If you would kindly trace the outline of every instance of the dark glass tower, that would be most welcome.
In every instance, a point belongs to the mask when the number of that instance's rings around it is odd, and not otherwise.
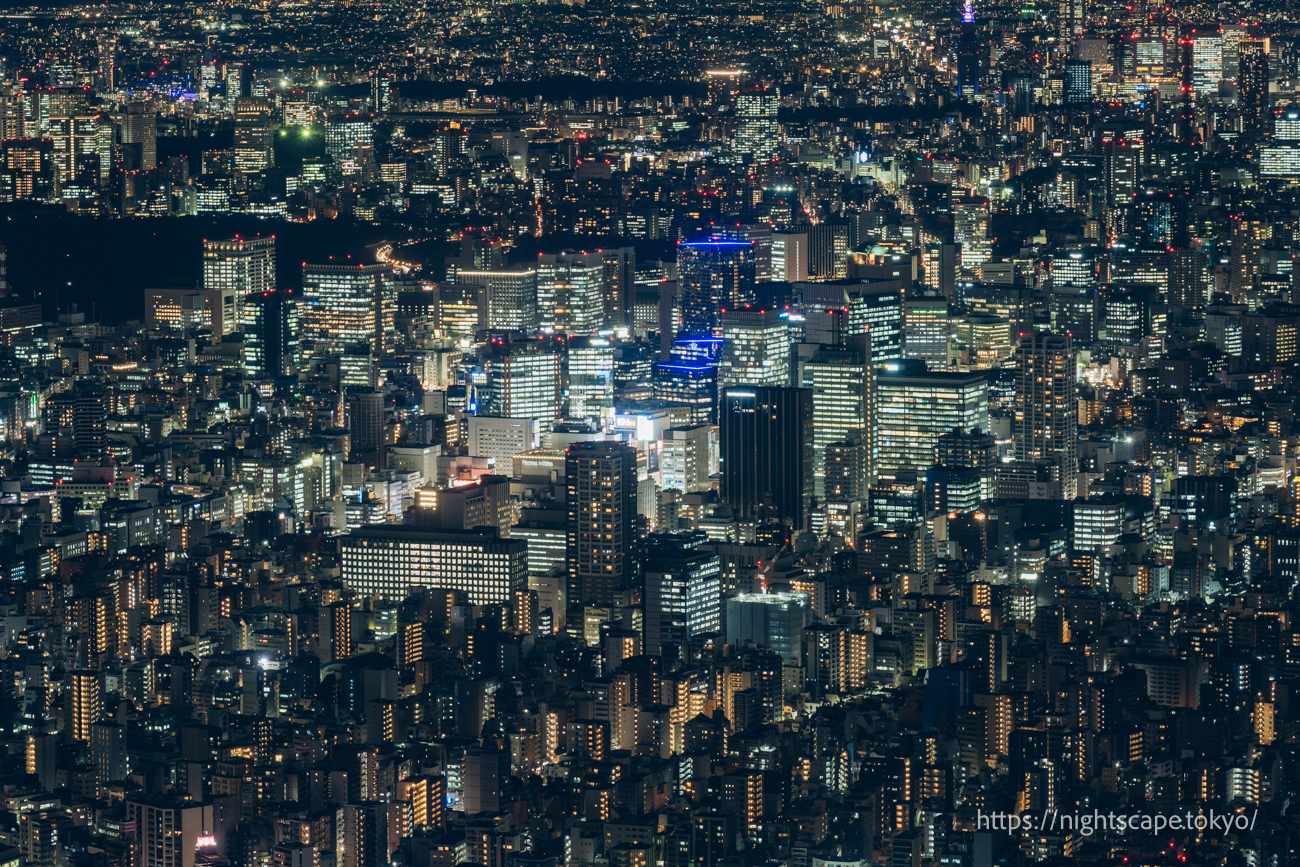
[[[763,520],[789,520],[795,529],[804,529],[811,506],[814,478],[813,393],[811,389],[780,387],[738,387],[725,388],[720,408],[720,426],[721,490],[723,499],[739,517]]]
[[[299,313],[297,300],[287,291],[269,291],[250,294],[245,298],[244,311],[245,368],[248,375],[257,378],[283,377],[299,364]]]
[[[718,313],[720,309],[740,307],[754,302],[755,270],[754,244],[749,241],[711,239],[681,243],[678,247],[678,280],[679,334],[710,334],[718,325]]]
[[[978,92],[979,61],[978,54],[979,47],[976,29],[974,10],[970,0],[966,0],[966,4],[963,9],[961,27],[958,44],[957,70],[959,95],[964,98],[974,97]]]

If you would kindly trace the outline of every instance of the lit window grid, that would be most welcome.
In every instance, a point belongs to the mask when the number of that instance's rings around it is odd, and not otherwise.
[[[348,587],[359,591],[364,595],[379,595],[392,599],[404,598],[411,587],[422,586],[465,591],[471,604],[508,603],[512,591],[525,588],[527,568],[527,554],[511,555],[487,551],[481,546],[469,544],[378,539],[345,538],[342,549],[344,582]]]
[[[877,473],[884,474],[903,469],[923,471],[934,463],[938,437],[957,428],[988,428],[988,406],[987,385],[983,381],[957,386],[900,382],[890,382],[883,376],[877,386],[878,407],[875,445]]]

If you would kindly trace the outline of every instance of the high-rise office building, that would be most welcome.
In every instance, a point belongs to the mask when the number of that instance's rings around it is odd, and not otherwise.
[[[722,354],[718,369],[718,388],[724,388],[734,385],[757,385],[784,386],[789,384],[789,363],[790,349],[789,326],[776,310],[763,310],[752,308],[742,308],[719,313],[719,321],[723,334]]]
[[[1216,95],[1218,91],[1219,83],[1224,78],[1223,61],[1223,41],[1221,35],[1199,34],[1192,39],[1192,87],[1196,97]]]
[[[718,314],[723,309],[737,309],[754,302],[755,266],[753,242],[730,240],[702,240],[679,243],[678,248],[678,332],[688,334],[708,334],[718,327]]]
[[[466,300],[473,298],[477,311],[479,329],[531,331],[538,327],[537,292],[537,270],[464,270],[456,269],[448,273],[448,284],[461,289]]]
[[[368,115],[349,114],[329,117],[325,125],[325,144],[326,154],[332,158],[336,166],[354,158],[355,149],[359,146],[368,148],[373,147],[374,131],[373,119]]]
[[[244,319],[243,310],[246,297],[251,294],[271,292],[277,288],[275,236],[250,238],[235,237],[230,239],[204,241],[203,254],[203,290],[221,293],[221,312],[224,333],[232,334],[241,329]]]
[[[1069,334],[1030,334],[1022,337],[1016,355],[1018,366],[1016,378],[1015,458],[1023,463],[1049,459],[1056,467],[1062,499],[1072,500],[1076,497],[1078,465],[1078,409],[1074,346]]]
[[[1086,0],[1060,0],[1057,17],[1060,44],[1067,47],[1072,47],[1077,39],[1084,34],[1086,19]]]
[[[96,89],[101,94],[112,93],[116,88],[117,38],[115,34],[102,34],[97,37],[97,66]]]
[[[243,307],[244,367],[246,375],[252,378],[269,378],[289,375],[300,363],[300,326],[298,301],[288,291],[267,291],[246,296]]]
[[[317,350],[338,351],[349,344],[368,343],[374,354],[382,354],[393,345],[395,333],[396,288],[387,265],[320,265],[304,264],[303,269],[303,289],[301,313],[302,341],[315,345]]]
[[[132,102],[127,104],[120,120],[119,140],[124,145],[133,145],[138,152],[139,168],[146,171],[157,168],[157,114],[149,102]]]
[[[892,477],[901,470],[922,472],[935,463],[938,438],[957,428],[988,428],[988,389],[987,374],[977,371],[964,373],[928,371],[922,361],[899,361],[888,364],[878,375],[876,385],[875,443],[877,477]]]
[[[819,496],[824,496],[827,450],[831,445],[852,438],[860,439],[863,447],[861,471],[868,480],[873,476],[875,371],[871,355],[869,334],[850,335],[844,345],[823,345],[810,356],[799,362],[799,385],[812,392],[814,468],[814,492]]]
[[[488,347],[482,361],[486,384],[479,388],[475,411],[492,416],[536,419],[541,429],[548,430],[562,410],[562,378],[564,358],[561,344],[548,340],[525,340],[497,343]]]
[[[963,10],[957,52],[957,89],[960,96],[968,99],[974,97],[979,91],[979,42],[972,0],[967,0]]]
[[[1092,103],[1092,64],[1090,60],[1082,59],[1067,59],[1063,65],[1064,80],[1063,91],[1063,102],[1067,108],[1085,108]]]
[[[988,198],[981,196],[964,196],[953,199],[952,206],[954,237],[957,244],[961,245],[961,264],[963,268],[972,269],[976,268],[991,258],[992,252],[988,234],[990,215]]]
[[[348,428],[350,435],[350,443],[353,455],[364,459],[372,455],[378,455],[385,445],[385,427],[386,405],[384,393],[377,391],[369,390],[353,394],[348,403]],[[379,457],[374,457],[370,463],[378,463]]]
[[[754,387],[734,387],[723,390],[720,402],[720,465],[722,498],[739,517],[750,519],[789,521],[797,531],[804,528],[811,506],[814,487],[813,390],[804,388]]]
[[[687,493],[709,490],[711,486],[710,477],[710,426],[701,425],[692,427],[675,427],[664,431],[660,447],[660,487],[664,490],[675,490]]]
[[[539,327],[543,330],[584,335],[594,333],[605,326],[605,263],[601,253],[579,253],[569,251],[539,256],[536,272],[536,290]]]
[[[698,547],[708,539],[703,533],[649,536],[644,544],[643,565],[645,581],[645,654],[660,656],[666,644],[683,644],[694,636],[721,631],[721,601],[720,562],[716,554]]]
[[[800,224],[797,229],[808,236],[808,274],[822,280],[838,280],[846,278],[848,274],[849,226],[846,222],[823,222],[815,224]]]
[[[377,595],[400,601],[414,586],[464,591],[471,604],[505,604],[514,591],[527,589],[527,544],[523,539],[501,538],[494,529],[454,530],[432,530],[417,526],[375,525],[355,530],[341,539],[343,585],[366,596]]]
[[[272,104],[269,98],[248,96],[235,100],[234,159],[234,167],[237,172],[252,173],[263,171],[274,165]]]
[[[802,593],[743,593],[727,599],[727,642],[740,647],[751,640],[761,647],[767,647],[782,657],[787,663],[798,665],[802,658],[802,634],[810,619],[809,597]]]
[[[806,232],[779,232],[772,232],[771,271],[771,280],[778,282],[787,282],[791,283],[808,279],[808,237]]]
[[[631,550],[635,542],[638,484],[635,447],[620,442],[589,441],[572,444],[566,451],[565,479],[567,488],[568,534],[567,550],[570,604],[610,605],[636,570]]]
[[[779,149],[779,129],[777,118],[779,98],[775,92],[757,87],[742,91],[736,98],[735,112],[737,120],[735,151],[764,160],[773,157]]]
[[[565,359],[568,404],[568,416],[572,418],[607,418],[613,415],[614,384],[613,380],[614,346],[608,337],[588,336],[570,338]]]
[[[903,343],[905,358],[925,361],[929,367],[946,367],[949,362],[949,333],[948,302],[944,297],[916,297],[904,303]]]

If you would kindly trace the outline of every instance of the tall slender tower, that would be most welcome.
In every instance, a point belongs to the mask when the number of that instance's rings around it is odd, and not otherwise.
[[[1238,77],[1239,103],[1243,118],[1243,127],[1250,135],[1263,135],[1270,131],[1271,114],[1269,110],[1269,71],[1268,46],[1264,40],[1243,38],[1238,41]]]
[[[974,97],[978,92],[979,59],[978,54],[979,47],[976,29],[974,9],[972,5],[973,0],[965,0],[961,21],[961,28],[958,45],[958,61],[957,66],[959,95],[964,98]]]
[[[638,484],[635,448],[621,442],[586,441],[569,446],[566,455],[567,507],[568,511],[567,554],[569,579],[568,598],[573,605],[609,605],[636,568],[631,555],[634,542]]]
[[[1022,338],[1017,354],[1019,369],[1016,382],[1015,448],[1017,460],[1028,462],[1044,459],[1052,460],[1057,465],[1062,500],[1075,500],[1078,468],[1078,414],[1074,347],[1070,334],[1032,334]]]

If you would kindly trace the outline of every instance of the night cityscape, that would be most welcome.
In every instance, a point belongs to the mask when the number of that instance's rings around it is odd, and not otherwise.
[[[81,2],[5,0],[0,28],[0,867],[1051,867],[1300,867],[1300,7],[1293,3],[912,2],[628,0]]]

